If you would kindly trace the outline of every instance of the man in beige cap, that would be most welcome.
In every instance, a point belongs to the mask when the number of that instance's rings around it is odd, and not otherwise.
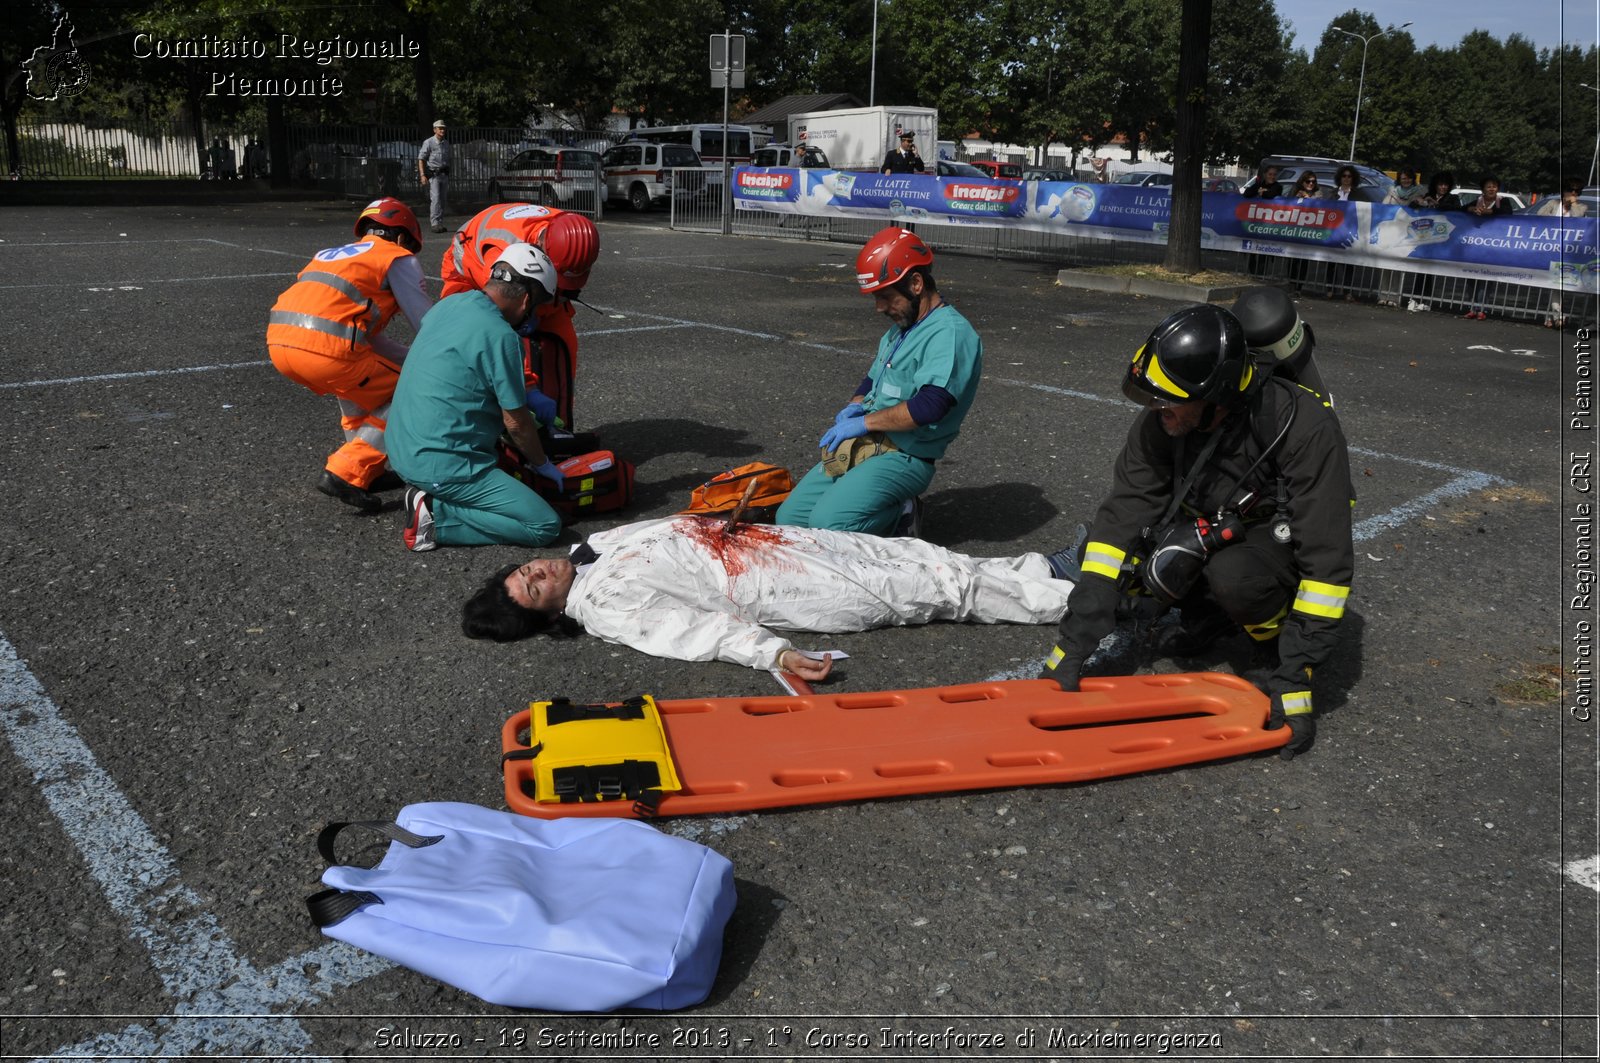
[[[446,124],[443,119],[437,119],[433,124],[433,135],[423,142],[418,158],[419,181],[429,192],[429,212],[432,231],[436,233],[445,233],[444,218],[447,208],[447,198],[451,157],[451,147],[446,138]]]

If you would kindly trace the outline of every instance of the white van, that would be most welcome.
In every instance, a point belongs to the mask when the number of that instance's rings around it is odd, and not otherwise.
[[[786,144],[775,143],[756,150],[751,160],[751,165],[761,167],[794,167],[829,168],[829,163],[826,154],[817,148],[806,146],[794,148]]]
[[[674,191],[672,170],[676,168],[698,168],[702,166],[701,158],[690,146],[675,144],[657,144],[640,141],[628,141],[610,148],[602,158],[607,197],[611,200],[626,200],[635,211],[646,211],[653,205],[665,204]],[[704,188],[704,173],[684,174],[677,191],[679,195],[696,194]]]

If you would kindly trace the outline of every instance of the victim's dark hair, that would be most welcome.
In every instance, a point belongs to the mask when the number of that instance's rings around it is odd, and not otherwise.
[[[512,600],[506,587],[506,579],[521,566],[514,563],[503,567],[487,580],[463,605],[461,627],[466,637],[501,642],[516,641],[542,633],[557,637],[573,637],[583,632],[580,624],[558,611],[535,610],[521,606]]]

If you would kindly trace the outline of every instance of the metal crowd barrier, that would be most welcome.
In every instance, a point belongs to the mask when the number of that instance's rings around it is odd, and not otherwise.
[[[1325,262],[1231,251],[1201,250],[1204,269],[1240,274],[1286,287],[1303,296],[1376,303],[1416,313],[1466,314],[1477,311],[1504,318],[1558,324],[1564,319],[1593,322],[1600,310],[1596,294],[1554,290],[1515,283],[1434,275],[1359,263]],[[1047,262],[1064,268],[1159,263],[1165,258],[1165,245],[1084,237],[1001,226],[950,225],[920,218],[913,227],[935,251]],[[817,217],[761,211],[733,210],[731,230],[734,235],[861,245],[884,224],[871,219]],[[672,228],[699,232],[722,233],[721,205],[714,198],[673,205]]]
[[[670,201],[670,214],[669,227],[685,231],[723,233],[722,170],[720,166],[672,168],[670,172],[673,191]],[[740,234],[736,226],[734,233]]]

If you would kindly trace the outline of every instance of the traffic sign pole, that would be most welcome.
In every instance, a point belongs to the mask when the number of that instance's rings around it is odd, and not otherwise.
[[[726,28],[723,34],[710,36],[710,67],[713,85],[718,84],[718,75],[724,93],[722,132],[722,185],[721,206],[723,235],[732,235],[732,208],[731,169],[729,159],[729,115],[731,86],[743,88],[745,63],[745,36],[733,35]]]

